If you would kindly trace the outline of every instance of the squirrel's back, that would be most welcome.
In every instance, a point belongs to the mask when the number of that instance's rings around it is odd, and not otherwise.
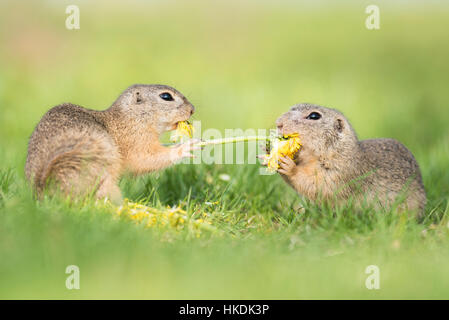
[[[118,162],[119,155],[117,146],[108,133],[105,126],[96,115],[98,112],[90,110],[71,104],[62,104],[53,108],[46,113],[36,127],[29,141],[28,154],[25,171],[28,179],[35,187],[38,194],[42,192],[50,179],[58,180],[61,191],[67,193],[73,192],[78,193],[83,191],[88,185],[78,185],[73,183],[73,179],[80,179],[81,167],[85,165],[88,170],[84,170],[84,179],[89,176],[94,177],[96,173],[106,168],[110,165]],[[102,182],[89,181],[89,185]]]
[[[408,204],[409,208],[418,208],[422,211],[426,203],[426,196],[422,178],[419,166],[413,155],[403,144],[396,140],[385,138],[375,139],[363,140],[359,142],[360,147],[364,154],[366,163],[369,167],[368,169],[375,178],[376,187],[382,191],[393,199],[395,194],[402,192],[412,194],[408,199]]]

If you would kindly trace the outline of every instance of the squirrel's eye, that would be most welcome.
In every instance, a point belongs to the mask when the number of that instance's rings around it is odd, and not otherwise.
[[[321,114],[320,114],[317,112],[313,112],[309,114],[306,118],[306,119],[313,120],[319,120],[321,118]]]
[[[168,101],[172,101],[174,100],[171,94],[167,92],[164,92],[159,95],[161,99],[162,98],[164,100]]]

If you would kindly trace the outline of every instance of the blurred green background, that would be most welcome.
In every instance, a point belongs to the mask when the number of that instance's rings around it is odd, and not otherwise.
[[[449,5],[438,2],[398,1],[172,1],[129,1],[120,3],[104,1],[1,1],[0,8],[0,285],[0,298],[414,298],[449,298],[448,210],[449,166]],[[414,153],[422,169],[429,200],[425,221],[421,223],[397,216],[364,218],[348,214],[335,219],[329,214],[310,209],[300,219],[293,209],[298,197],[276,176],[264,177],[257,175],[257,166],[180,166],[152,176],[121,181],[124,194],[134,200],[154,190],[156,196],[155,205],[163,206],[181,203],[193,210],[208,212],[224,234],[192,239],[188,233],[173,234],[165,230],[148,230],[125,221],[112,219],[110,215],[89,206],[80,209],[55,201],[37,205],[31,198],[23,174],[28,138],[42,115],[55,104],[70,102],[94,109],[106,109],[125,88],[134,83],[160,83],[170,85],[181,91],[198,109],[193,119],[202,121],[202,128],[272,128],[277,117],[292,105],[301,102],[310,102],[339,109],[348,117],[361,138],[390,137],[400,140]],[[65,266],[75,263],[81,267],[82,290],[65,290]],[[381,290],[371,291],[364,288],[365,266],[379,264],[381,271]],[[75,4],[80,7],[80,30],[65,29],[66,5]],[[367,30],[365,7],[376,3],[380,8],[380,30]],[[222,203],[214,208],[206,207],[203,202],[218,200]],[[220,173],[230,174],[231,182],[220,181]]]

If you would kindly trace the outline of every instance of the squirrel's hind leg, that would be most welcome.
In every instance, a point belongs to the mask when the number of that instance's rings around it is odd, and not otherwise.
[[[96,198],[101,199],[106,199],[110,200],[113,204],[117,205],[121,205],[123,201],[121,191],[116,182],[110,175],[107,175],[103,180],[101,184],[100,184],[96,193]]]
[[[78,198],[88,196],[92,196],[96,198],[103,198],[107,197],[115,202],[121,202],[121,193],[116,183],[120,170],[120,157],[114,144],[109,141],[101,134],[88,133],[90,135],[84,134],[72,139],[72,144],[67,147],[54,156],[38,179],[38,189],[41,193],[45,191],[54,194],[58,193],[73,198]]]

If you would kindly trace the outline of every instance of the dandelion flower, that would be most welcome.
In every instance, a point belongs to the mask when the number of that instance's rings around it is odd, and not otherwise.
[[[171,141],[174,142],[181,140],[186,137],[188,138],[192,138],[194,129],[192,124],[190,122],[186,121],[181,121],[179,122],[178,122],[176,131],[174,133],[171,137]]]
[[[301,147],[301,143],[299,137],[299,135],[295,133],[295,134],[286,135],[282,137],[275,138],[271,147],[269,144],[267,149],[271,152],[265,156],[265,161],[269,171],[276,171],[279,167],[279,158],[289,156],[292,160],[296,153]]]
[[[180,231],[186,228],[193,231],[197,235],[201,233],[201,230],[215,231],[215,227],[211,226],[211,222],[204,219],[197,219],[189,218],[186,211],[177,206],[165,209],[157,209],[141,204],[132,202],[125,198],[123,205],[115,209],[116,213],[120,216],[125,216],[137,223],[142,223],[147,227],[171,228],[176,231]]]

